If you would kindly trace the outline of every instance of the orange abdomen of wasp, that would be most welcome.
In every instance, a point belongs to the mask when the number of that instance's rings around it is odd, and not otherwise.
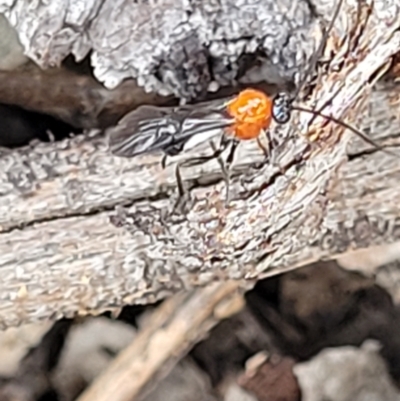
[[[230,133],[240,140],[248,140],[256,138],[260,135],[263,130],[267,129],[270,125],[272,117],[272,99],[262,92],[254,89],[246,89],[241,92],[227,104],[226,109],[229,116],[233,118],[235,122],[229,129]]]

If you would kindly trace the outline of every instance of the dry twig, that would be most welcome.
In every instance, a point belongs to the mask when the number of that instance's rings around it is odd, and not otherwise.
[[[79,401],[105,401],[111,399],[117,401],[128,401],[136,399],[150,386],[154,386],[161,377],[165,377],[173,367],[197,342],[203,338],[214,325],[222,319],[228,317],[234,313],[239,312],[244,303],[238,282],[230,282],[226,283],[215,283],[206,288],[183,294],[178,294],[166,301],[152,314],[130,346],[118,355],[106,372],[99,376],[94,384],[90,387],[79,397]]]

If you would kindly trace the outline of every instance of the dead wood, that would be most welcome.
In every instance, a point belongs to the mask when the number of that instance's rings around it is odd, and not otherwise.
[[[240,311],[244,302],[238,282],[228,282],[226,283],[215,283],[206,288],[183,294],[178,294],[166,301],[156,310],[152,314],[144,324],[138,335],[128,347],[118,355],[105,372],[99,376],[93,384],[79,397],[79,401],[104,401],[112,399],[116,401],[127,401],[137,399],[152,387],[156,385],[157,381],[166,376],[177,362],[199,341],[205,336],[212,327],[222,319],[226,318]]]
[[[223,3],[207,0],[186,1],[182,0],[160,0],[156,2],[121,0],[96,0],[80,3],[56,0],[50,3],[18,0],[11,2],[0,1],[0,12],[4,14],[17,31],[27,56],[43,68],[58,66],[67,56],[72,55],[79,61],[89,55],[95,78],[111,90],[124,80],[133,78],[147,91],[164,95],[173,94],[184,99],[197,98],[207,92],[210,84],[215,88],[232,84],[240,77],[246,82],[268,81],[273,84],[291,81],[294,73],[305,65],[315,45],[312,33],[318,23],[307,0],[297,1],[294,7],[292,0],[281,0],[279,4],[272,0],[260,0],[251,3],[243,2],[239,8],[236,0],[227,0]],[[262,68],[258,67],[261,60]]]
[[[232,185],[233,200],[227,208],[224,204],[225,189],[217,162],[212,162],[183,170],[185,183],[192,188],[193,206],[187,215],[170,215],[175,199],[169,195],[175,191],[174,162],[164,171],[160,170],[158,156],[130,160],[110,156],[103,137],[79,138],[49,145],[41,144],[3,155],[0,160],[0,322],[3,327],[44,319],[116,309],[127,303],[149,303],[184,289],[205,285],[215,280],[252,279],[273,275],[324,258],[334,258],[351,250],[399,240],[400,171],[397,157],[368,149],[358,141],[350,149],[351,158],[347,161],[346,148],[351,136],[336,126],[322,124],[319,118],[307,129],[308,115],[295,114],[287,128],[276,127],[275,134],[287,139],[274,150],[274,162],[255,169],[254,164],[263,160],[254,144],[244,144],[237,158]],[[358,26],[359,40],[354,42],[348,35],[331,41],[329,48],[339,50],[323,73],[306,105],[330,103],[325,111],[338,118],[345,117],[357,122],[374,137],[384,138],[384,145],[396,145],[399,141],[397,104],[399,95],[394,84],[375,89],[370,98],[371,81],[380,77],[391,58],[400,48],[397,16],[375,7],[367,24]],[[353,8],[342,12],[351,30],[355,14]],[[116,212],[115,208],[122,205],[129,207],[126,212]],[[367,99],[370,107],[362,108]],[[277,165],[286,171],[283,175]]]

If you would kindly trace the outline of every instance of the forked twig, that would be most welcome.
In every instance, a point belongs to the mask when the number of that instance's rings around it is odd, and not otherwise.
[[[100,375],[92,385],[81,395],[77,401],[130,401],[135,400],[144,395],[142,390],[148,390],[158,382],[161,378],[166,376],[176,363],[220,320],[240,311],[244,303],[239,281],[213,284],[208,287],[183,294],[178,294],[164,302],[149,318],[144,324],[138,335],[128,347],[120,353],[104,373]]]

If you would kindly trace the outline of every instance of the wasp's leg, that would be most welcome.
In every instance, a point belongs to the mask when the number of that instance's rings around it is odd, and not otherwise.
[[[218,158],[222,152],[218,148],[217,152],[213,152],[213,154],[206,156],[197,157],[184,161],[181,165],[181,167],[188,167],[193,166]]]
[[[182,163],[177,163],[175,170],[175,177],[177,185],[178,193],[178,198],[173,207],[172,212],[173,213],[177,212],[181,214],[186,214],[190,206],[191,200],[191,195],[189,190],[185,188],[182,177],[181,172]]]
[[[166,164],[168,156],[169,155],[165,154],[162,156],[161,163],[160,161],[162,169],[164,170],[166,168]]]
[[[160,163],[161,163],[162,170],[166,168],[167,157],[172,157],[177,155],[182,152],[183,147],[183,143],[178,143],[180,144],[176,144],[173,146],[171,146],[164,150],[165,153],[163,155]]]
[[[218,162],[220,165],[224,180],[226,184],[226,195],[225,202],[227,206],[230,201],[230,169],[235,153],[236,149],[238,145],[238,142],[234,140],[230,140],[223,145],[226,147],[227,143],[232,143],[231,148],[226,161],[223,160],[219,153],[217,157]],[[210,144],[215,154],[216,154],[218,150],[213,142],[211,140]]]
[[[225,163],[221,156],[223,152],[232,141],[234,140],[230,139],[225,138],[227,137],[222,137],[218,148],[216,146],[214,142],[210,140],[210,145],[213,151],[213,158],[216,158],[221,168],[223,174],[225,179],[228,175],[228,171],[229,167],[227,167],[227,164],[230,164],[232,159],[231,152],[231,150],[228,156],[227,160]]]
[[[230,200],[230,175],[231,167],[236,151],[237,147],[239,143],[238,141],[233,141],[231,147],[231,148],[226,161],[227,181],[226,203],[227,204],[229,204]]]
[[[265,159],[271,160],[272,156],[271,151],[271,142],[270,138],[269,131],[265,131],[265,136],[267,140],[267,144],[266,148],[262,142],[261,143],[260,137],[256,137],[258,138],[256,139],[258,147],[262,150],[265,157]]]
[[[184,197],[185,193],[186,193],[183,182],[182,177],[180,170],[180,166],[179,162],[176,166],[175,171],[175,175],[178,191],[179,198],[180,198]]]
[[[175,169],[175,176],[178,192],[178,198],[174,206],[173,207],[173,212],[177,211],[175,210],[179,208],[180,208],[187,194],[185,190],[182,178],[180,171],[180,165],[178,162]],[[165,154],[163,156],[161,160],[161,165],[162,169],[166,169],[166,162],[169,155]]]
[[[182,211],[182,207],[186,202],[186,201],[190,195],[189,191],[185,190],[185,189],[181,173],[181,168],[183,163],[177,162],[175,169],[175,177],[177,188],[177,200],[174,204],[172,208],[172,214],[178,210]],[[165,169],[166,165],[167,158],[171,155],[172,151],[168,153],[163,155],[160,163],[162,168]]]
[[[221,140],[218,148],[210,141],[213,145],[211,146],[213,151],[214,152],[210,155],[202,156],[193,158],[185,161],[181,164],[181,167],[187,167],[196,165],[209,161],[209,160],[218,159],[227,147],[231,140],[231,139],[228,140],[224,138]]]
[[[181,173],[181,168],[193,166],[220,157],[220,155],[224,149],[218,149],[211,155],[199,157],[194,158],[177,163],[175,170],[175,175],[177,184],[178,192],[178,199],[174,206],[173,211],[179,210],[184,213],[184,206],[191,200],[189,191],[185,189]]]
[[[271,166],[277,167],[281,175],[284,175],[285,171],[282,167],[279,162],[276,161],[274,155],[273,157],[272,146],[274,145],[276,146],[277,144],[273,142],[273,140],[271,136],[271,132],[268,130],[264,132],[267,139],[268,147],[268,160]],[[287,143],[287,139],[285,139],[281,145],[282,146],[283,146]]]
[[[260,167],[261,167],[267,162],[271,165],[275,166],[281,171],[282,171],[280,165],[276,163],[275,162],[272,150],[273,146],[276,145],[272,139],[270,130],[265,130],[263,132],[266,139],[267,146],[264,145],[261,141],[260,137],[257,137],[256,141],[258,146],[263,152],[265,158]]]
[[[232,145],[226,161],[228,167],[230,168],[231,165],[233,161],[237,146],[238,146],[239,142],[237,141],[232,141]]]
[[[228,170],[230,170],[226,168],[226,163],[222,160],[221,155],[230,143],[233,142],[231,138],[227,138],[223,136],[218,147],[211,141],[210,142],[213,152],[211,155],[193,158],[188,160],[183,161],[177,165],[176,170],[176,178],[178,187],[179,199],[177,203],[178,204],[182,203],[182,199],[189,197],[190,200],[190,194],[184,188],[183,182],[180,171],[181,167],[187,167],[196,165],[210,160],[217,159],[221,167],[224,179],[227,184],[227,193],[229,190],[229,175]],[[232,162],[234,154],[234,150],[237,146],[237,142],[231,149],[229,155],[227,159],[227,163],[229,167]]]

